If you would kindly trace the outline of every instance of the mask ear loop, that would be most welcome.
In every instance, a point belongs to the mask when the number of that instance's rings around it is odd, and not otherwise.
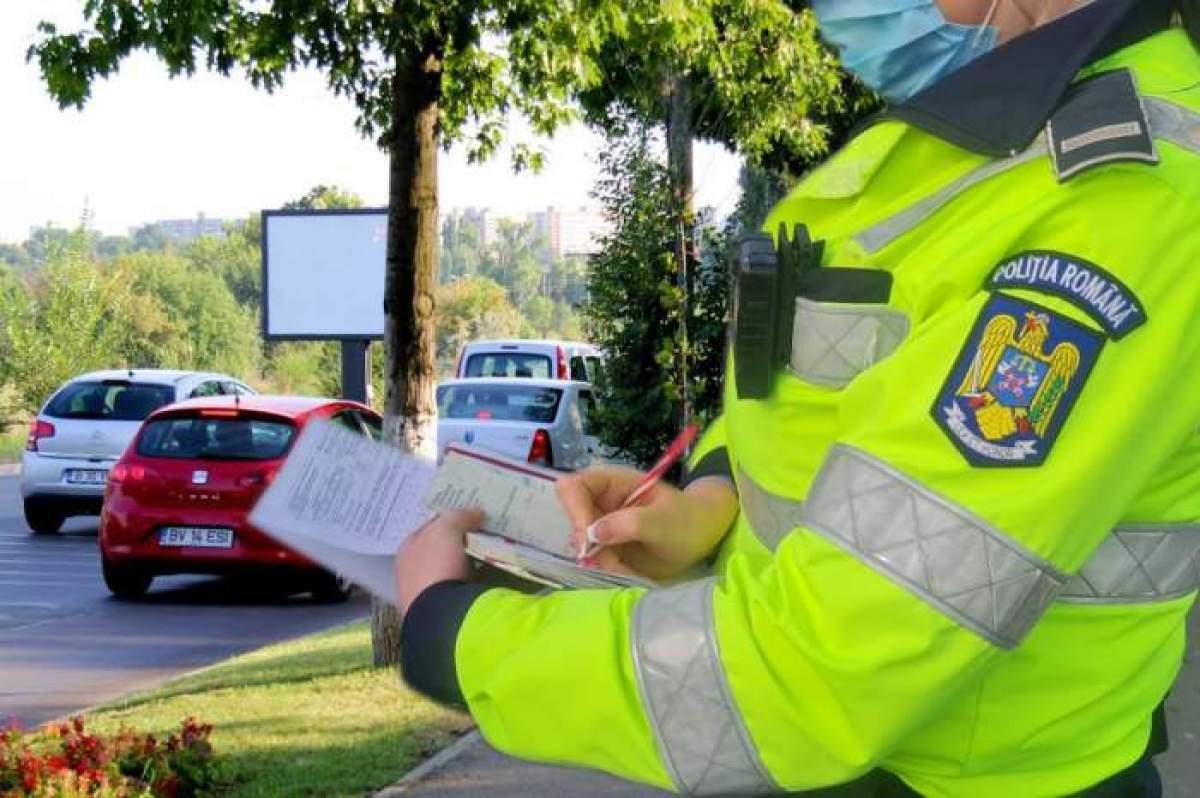
[[[991,4],[985,17],[976,27],[976,32],[973,40],[971,44],[973,48],[978,45],[985,32],[992,24],[994,20],[999,6],[1000,0],[992,0]]]

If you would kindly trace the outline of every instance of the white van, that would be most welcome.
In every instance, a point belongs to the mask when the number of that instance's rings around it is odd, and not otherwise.
[[[454,371],[454,378],[525,378],[574,381],[596,384],[600,378],[603,359],[602,350],[588,343],[568,341],[511,339],[503,340],[476,341],[463,346]]]

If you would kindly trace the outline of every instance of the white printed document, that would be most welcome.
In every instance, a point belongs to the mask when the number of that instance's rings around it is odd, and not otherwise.
[[[644,580],[577,565],[571,543],[571,526],[553,491],[558,473],[473,448],[451,446],[440,469],[427,460],[371,440],[328,421],[311,421],[296,441],[287,460],[249,517],[251,525],[385,600],[396,603],[393,557],[407,537],[444,509],[480,508],[486,516],[482,531],[468,536],[467,553],[475,559],[537,582],[564,587],[597,587],[652,584]]]

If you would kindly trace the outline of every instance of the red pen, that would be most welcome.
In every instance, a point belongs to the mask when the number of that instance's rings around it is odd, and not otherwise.
[[[652,467],[645,473],[634,489],[621,505],[621,509],[633,506],[650,491],[653,486],[669,471],[671,467],[683,457],[699,432],[699,425],[689,424],[682,430]],[[584,542],[585,548],[577,558],[581,561],[589,559],[604,545],[591,539],[589,535]]]

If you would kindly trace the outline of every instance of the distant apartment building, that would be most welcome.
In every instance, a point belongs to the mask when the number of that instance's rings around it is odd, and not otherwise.
[[[479,240],[483,246],[489,246],[496,241],[499,218],[489,208],[465,208],[461,213],[461,223],[475,227]]]
[[[593,209],[581,208],[574,210],[560,210],[552,206],[541,212],[534,212],[530,217],[537,232],[545,237],[548,242],[551,256],[557,258],[576,256],[589,256],[599,251],[599,239],[610,231],[611,225],[605,217]]]
[[[227,221],[222,219],[208,218],[201,214],[193,219],[177,219],[159,220],[150,224],[159,228],[166,237],[175,243],[185,243],[203,236],[223,236],[225,232]]]

